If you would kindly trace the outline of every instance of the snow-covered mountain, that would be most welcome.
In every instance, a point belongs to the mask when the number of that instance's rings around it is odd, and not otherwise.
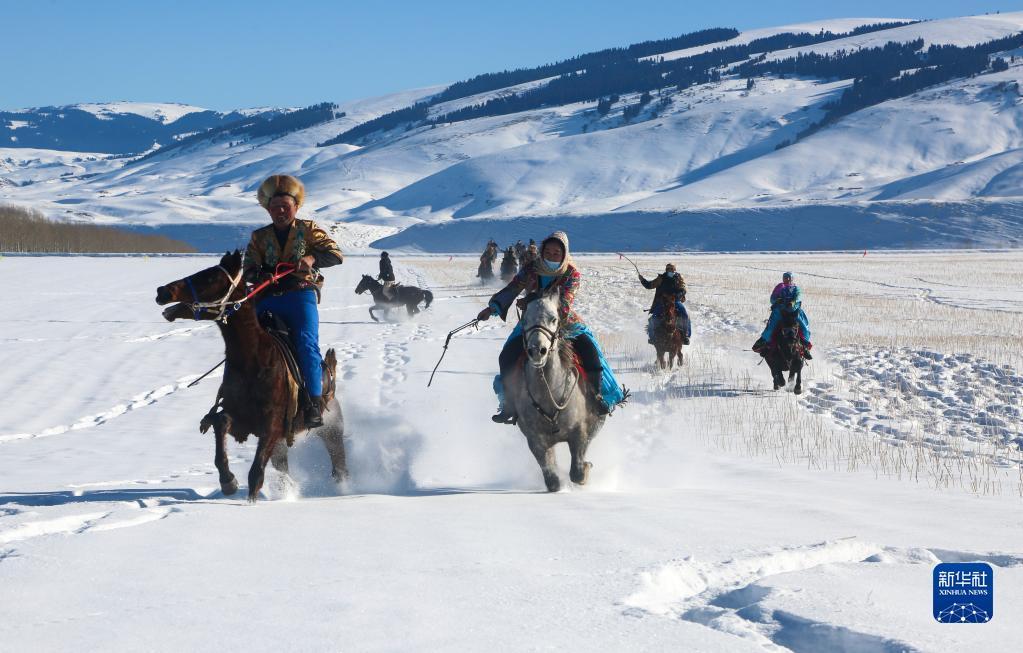
[[[67,152],[97,152],[115,155],[135,155],[176,143],[190,136],[259,116],[276,116],[288,110],[269,108],[235,110],[225,113],[188,105],[172,103],[109,102],[76,104],[57,107],[43,107],[0,112],[0,147],[46,149]]]
[[[580,71],[522,78],[509,85],[451,99],[441,86],[343,104],[309,126],[269,134],[208,131],[139,159],[0,148],[0,200],[28,205],[60,218],[151,224],[257,223],[264,219],[251,194],[265,175],[288,171],[308,184],[307,214],[321,221],[362,226],[360,233],[393,234],[378,245],[436,250],[474,250],[485,238],[512,239],[539,234],[556,225],[571,227],[577,245],[587,249],[766,249],[988,246],[1023,243],[1023,113],[1016,39],[1023,31],[1023,12],[918,22],[877,29],[893,19],[856,18],[754,30],[696,46],[634,57],[634,65],[670,66],[716,58],[705,80],[664,86],[646,94],[636,91],[471,117],[456,113],[501,102],[526,102],[554,84],[599,74],[599,65],[580,63]],[[797,62],[852,60],[890,43],[901,44],[890,60],[916,52],[878,83],[887,88],[933,77],[936,82],[851,104],[875,87],[842,75],[801,73]],[[349,129],[420,102],[430,105],[407,120],[385,121],[382,127],[328,146]],[[97,121],[117,110],[134,111],[174,124],[203,112],[178,105],[177,110],[94,109]],[[958,75],[941,72],[974,56],[999,64]],[[951,65],[934,46],[985,47],[953,52]],[[999,39],[1001,50],[985,46]]]

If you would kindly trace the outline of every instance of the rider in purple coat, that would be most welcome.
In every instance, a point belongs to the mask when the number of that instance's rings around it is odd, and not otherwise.
[[[781,284],[777,284],[771,294],[771,316],[759,339],[754,343],[752,350],[758,351],[766,346],[771,340],[784,312],[794,312],[800,327],[800,335],[804,348],[804,358],[813,359],[809,351],[812,347],[810,340],[811,336],[807,317],[801,307],[801,291],[798,286],[794,284],[794,278],[792,272],[784,272]]]

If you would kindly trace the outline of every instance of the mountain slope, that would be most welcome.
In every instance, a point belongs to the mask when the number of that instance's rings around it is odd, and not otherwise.
[[[853,86],[853,80],[764,74],[748,81],[729,72],[738,64],[725,64],[714,71],[721,79],[692,86],[612,97],[599,111],[593,102],[558,104],[516,113],[436,123],[446,113],[541,87],[550,80],[536,80],[431,106],[426,122],[411,122],[373,133],[359,143],[316,147],[348,129],[393,111],[440,96],[445,87],[416,90],[342,105],[335,118],[283,135],[260,137],[208,134],[138,160],[57,156],[0,156],[0,201],[12,201],[73,219],[154,224],[261,223],[264,215],[251,196],[261,178],[280,171],[299,175],[309,187],[307,213],[317,219],[394,231],[415,227],[379,245],[472,250],[486,230],[520,236],[567,218],[601,217],[573,228],[610,228],[633,249],[668,247],[662,222],[674,215],[692,215],[690,228],[706,230],[687,240],[726,249],[751,247],[761,240],[737,236],[788,218],[792,206],[817,206],[838,223],[851,217],[903,215],[915,227],[897,242],[903,246],[980,242],[967,226],[978,215],[990,215],[1005,233],[984,235],[994,243],[1023,241],[1017,225],[1023,122],[1019,84],[1023,68],[1004,51],[1005,69],[945,81],[823,123],[828,107]],[[754,56],[765,61],[802,53],[825,54],[898,43],[977,45],[1023,31],[1023,12],[916,23]],[[745,32],[732,40],[739,43],[799,30],[827,29],[837,34],[884,20],[870,17]],[[785,248],[887,246],[888,231],[866,232],[860,243],[841,238],[791,236]],[[701,217],[716,212],[743,226],[732,241],[715,236],[719,223]],[[949,217],[939,225],[912,222],[928,211]],[[607,247],[607,234],[590,234],[589,242]],[[499,222],[535,217],[534,226]],[[689,49],[667,54],[675,58],[696,54]],[[831,232],[849,235],[858,230],[844,227]],[[728,47],[727,40],[700,49]]]

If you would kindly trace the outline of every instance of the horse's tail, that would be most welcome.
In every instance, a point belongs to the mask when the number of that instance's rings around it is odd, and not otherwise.
[[[332,394],[336,391],[336,375],[337,359],[335,350],[331,347],[326,353],[323,360],[323,366],[326,372],[324,376],[324,382],[328,387],[323,388],[323,395],[326,396]]]
[[[424,290],[425,304],[424,308],[429,308],[429,307],[433,300],[433,296],[432,292],[428,290]]]

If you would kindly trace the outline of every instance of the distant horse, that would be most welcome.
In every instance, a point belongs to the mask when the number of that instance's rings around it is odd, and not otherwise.
[[[496,258],[496,249],[493,253],[489,247],[481,256],[476,277],[479,277],[481,285],[486,285],[494,280],[494,272],[493,265]]]
[[[254,503],[263,484],[266,464],[271,460],[277,470],[287,475],[287,448],[292,445],[296,434],[305,430],[303,415],[298,399],[298,384],[291,376],[283,352],[275,339],[259,323],[254,301],[245,301],[241,252],[225,253],[218,265],[158,288],[156,302],[160,305],[179,302],[165,309],[162,315],[169,321],[180,319],[215,320],[225,341],[226,367],[215,405],[200,423],[200,431],[205,433],[212,425],[216,440],[215,464],[218,470],[221,489],[225,495],[233,495],[238,489],[237,479],[230,470],[226,450],[226,435],[230,434],[239,442],[245,442],[250,433],[258,437],[258,445],[248,476],[248,500]],[[340,406],[335,394],[336,358],[334,350],[330,348],[325,355],[322,396],[326,408],[325,425],[312,431],[325,443],[332,466],[332,475],[337,482],[346,478],[347,472],[343,438],[344,424]]]
[[[509,247],[504,254],[500,268],[501,281],[505,283],[509,283],[518,271],[518,265],[513,248]]]
[[[680,367],[684,361],[682,353],[683,339],[682,331],[677,324],[678,313],[674,299],[669,297],[662,302],[661,319],[653,333],[653,341],[659,366],[662,369],[672,369],[676,359]]]
[[[384,310],[386,315],[396,307],[405,306],[410,317],[420,312],[418,304],[425,301],[424,309],[428,308],[433,300],[432,292],[413,286],[398,285],[393,288],[393,297],[389,299],[384,294],[382,284],[369,275],[363,275],[355,290],[356,294],[361,294],[366,291],[370,291],[374,301],[374,305],[368,309],[371,317],[374,321],[379,321],[375,315],[373,310]]]
[[[797,381],[792,391],[797,395],[802,393],[801,374],[804,363],[803,355],[804,351],[800,335],[800,327],[796,317],[796,313],[783,310],[780,322],[770,342],[761,352],[771,371],[775,390],[784,387],[787,383],[783,372],[788,371],[788,383],[795,377]]]
[[[596,396],[589,384],[600,384],[600,379],[581,379],[571,344],[564,336],[559,313],[559,297],[556,290],[544,294],[528,303],[523,318],[523,336],[525,340],[526,360],[522,369],[509,374],[504,380],[506,400],[511,402],[517,416],[517,425],[526,438],[529,448],[541,468],[547,489],[552,492],[560,490],[560,481],[557,474],[554,444],[567,441],[571,454],[570,479],[580,485],[587,483],[591,463],[586,461],[586,452],[591,441],[603,426],[606,416],[601,414]]]

